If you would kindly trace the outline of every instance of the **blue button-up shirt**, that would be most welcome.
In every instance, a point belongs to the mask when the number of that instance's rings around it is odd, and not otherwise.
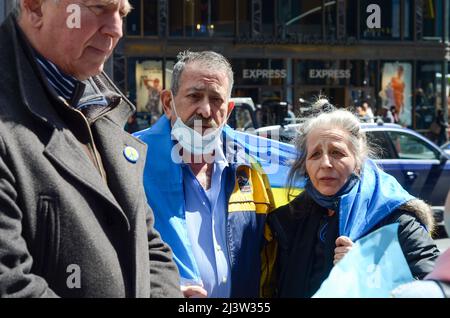
[[[210,189],[205,191],[196,178],[187,164],[182,164],[183,168],[183,177],[185,198],[186,220],[188,234],[192,247],[193,252],[202,280],[203,286],[207,292],[209,297],[222,298],[230,297],[230,267],[226,237],[226,226],[227,204],[225,195],[225,191],[221,191],[225,186],[225,179],[222,174],[228,164],[221,149],[223,147],[218,147],[216,151],[216,156],[213,169]]]

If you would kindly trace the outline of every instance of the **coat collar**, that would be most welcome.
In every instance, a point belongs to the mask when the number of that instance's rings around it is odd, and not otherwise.
[[[35,116],[47,124],[53,127],[58,127],[61,121],[59,116],[52,107],[44,107],[48,104],[49,94],[61,103],[67,105],[67,102],[61,97],[52,94],[53,90],[49,88],[47,81],[44,79],[44,75],[38,66],[32,48],[25,35],[18,25],[14,17],[10,16],[5,22],[7,28],[11,37],[16,58],[15,66],[17,71],[19,88],[21,97],[24,104]],[[122,98],[118,106],[109,111],[107,115],[120,126],[125,126],[127,120],[136,110],[134,106],[120,91],[113,83],[104,72],[91,78],[97,85],[99,89],[105,96],[114,95],[118,95]]]
[[[136,207],[143,192],[136,190],[143,186],[136,183],[142,180],[142,173],[146,150],[146,146],[124,131],[123,128],[130,115],[134,112],[135,108],[120,92],[105,74],[101,74],[94,79],[96,83],[100,83],[99,88],[106,92],[114,92],[122,96],[122,100],[119,105],[111,110],[97,121],[91,125],[92,134],[98,143],[97,147],[102,157],[108,177],[107,185],[88,158],[81,144],[68,128],[56,107],[67,105],[63,99],[58,100],[52,96],[31,52],[31,48],[25,39],[14,18],[10,16],[5,22],[6,32],[10,37],[14,52],[15,64],[11,65],[18,77],[19,94],[24,106],[37,119],[51,129],[50,137],[44,141],[45,145],[44,155],[48,157],[50,161],[111,204],[118,213],[125,223],[128,230],[130,229],[130,220],[134,218]],[[127,160],[123,150],[128,146],[134,148],[140,155],[140,159],[134,164]],[[66,109],[76,120],[76,113]],[[132,183],[133,187],[126,186],[127,182]]]

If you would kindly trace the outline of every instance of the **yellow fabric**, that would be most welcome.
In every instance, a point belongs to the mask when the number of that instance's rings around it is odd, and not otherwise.
[[[293,199],[301,193],[301,189],[293,189],[291,194],[289,197],[287,188],[272,188],[273,198],[274,196],[275,207],[279,207],[287,204]]]
[[[251,168],[247,166],[239,166],[239,171],[243,170],[248,177],[249,187],[250,185],[250,191],[246,192],[242,192],[239,186],[238,182],[236,182],[233,192],[230,197],[228,209],[229,213],[236,212],[255,212],[258,214],[267,214],[270,210],[274,208],[274,202],[267,176],[261,174],[256,163],[252,163]]]
[[[272,211],[275,207],[275,202],[267,175],[264,172],[259,164],[255,161],[251,159],[251,167],[247,166],[240,166],[236,172],[242,173],[243,171],[248,178],[248,183],[249,187],[245,187],[242,192],[237,180],[229,200],[228,209],[228,213],[241,212],[254,212],[261,215],[266,215]],[[277,247],[276,241],[272,239],[272,234],[269,226],[265,223],[264,234],[265,242],[261,252],[261,269],[260,296],[265,297],[271,297],[273,294],[275,278],[273,274],[273,270],[276,257]]]

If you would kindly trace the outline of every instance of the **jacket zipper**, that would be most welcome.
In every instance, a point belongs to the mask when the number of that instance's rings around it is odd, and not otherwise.
[[[97,152],[91,129],[88,121],[81,111],[77,109],[73,108],[74,111],[81,115],[82,118],[88,130],[90,142],[87,145],[91,153],[93,154],[96,167],[100,174],[103,180],[107,181],[106,176],[102,168],[103,166]]]

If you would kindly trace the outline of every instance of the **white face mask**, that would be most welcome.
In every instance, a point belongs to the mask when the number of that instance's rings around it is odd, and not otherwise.
[[[215,150],[219,143],[221,133],[226,122],[226,119],[217,129],[213,130],[214,128],[208,129],[208,134],[202,135],[195,130],[186,125],[177,114],[175,106],[174,97],[171,91],[172,97],[172,101],[171,105],[174,111],[177,118],[172,128],[171,134],[180,144],[181,146],[192,154],[196,155],[200,155],[211,154]]]

